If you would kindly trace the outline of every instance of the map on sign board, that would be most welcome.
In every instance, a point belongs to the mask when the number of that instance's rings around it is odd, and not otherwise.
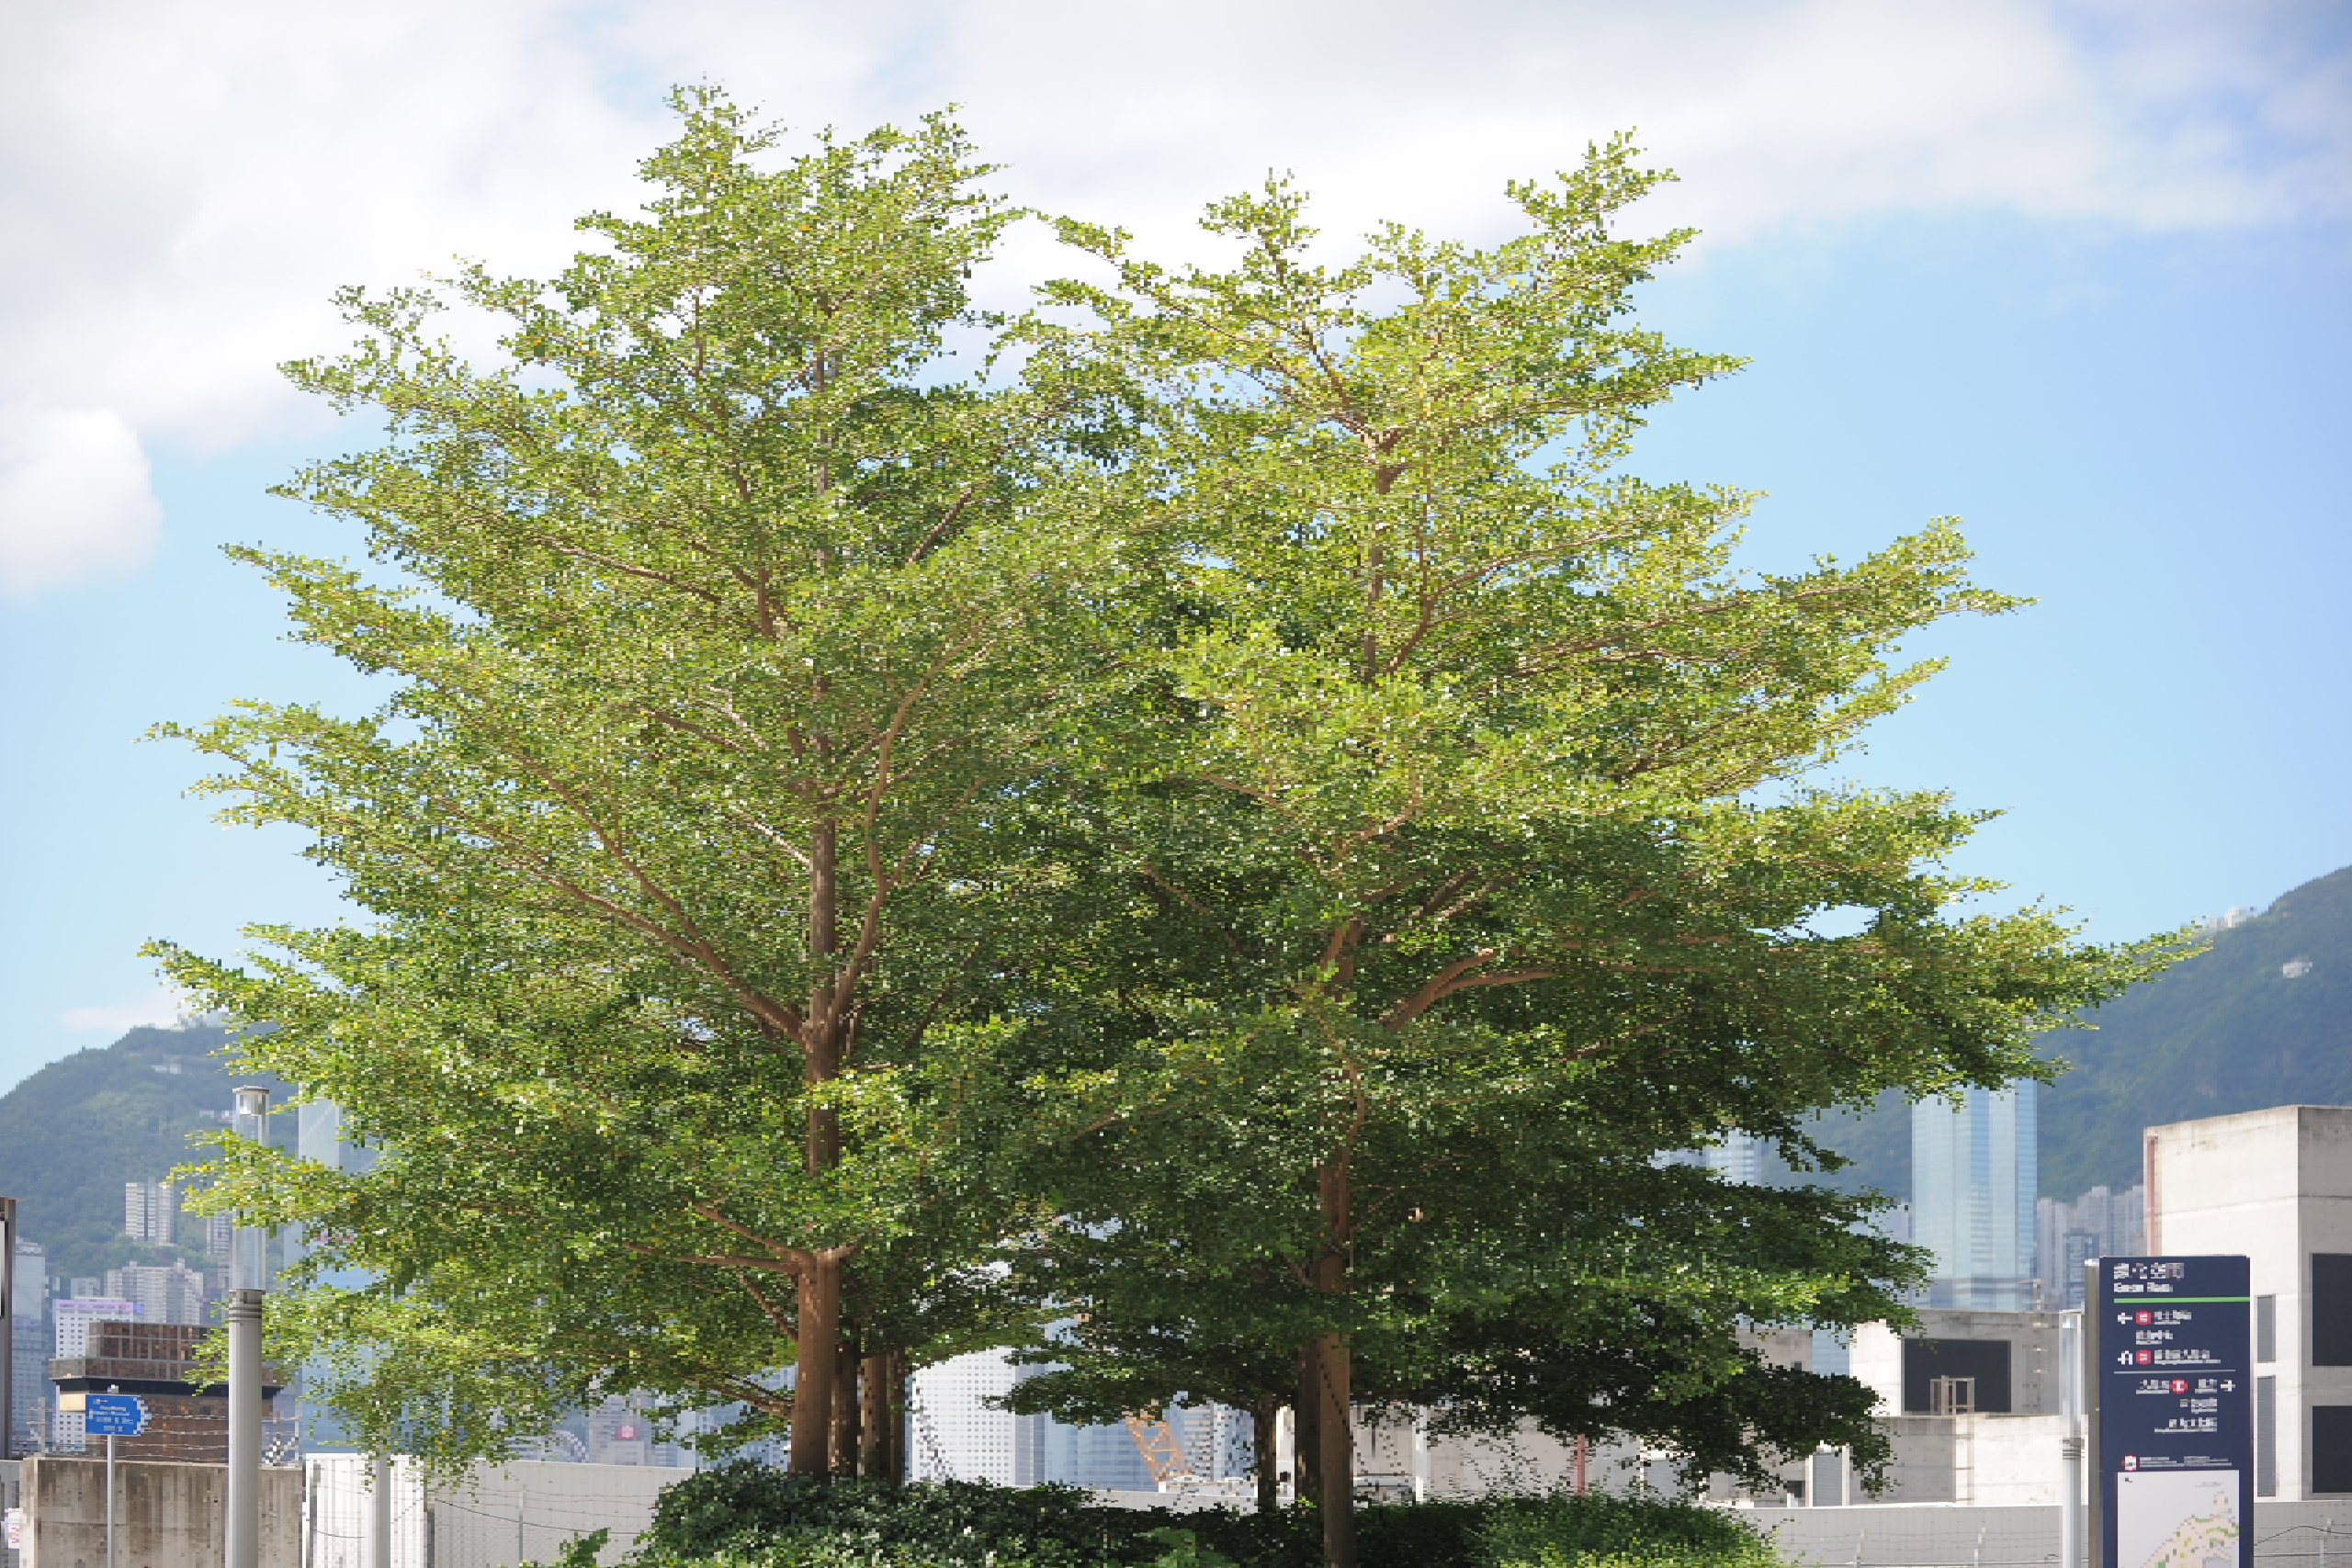
[[[2237,1568],[2241,1529],[2238,1512],[2240,1472],[2233,1469],[2197,1472],[2162,1471],[2130,1472],[2116,1476],[2118,1560],[2123,1568]]]

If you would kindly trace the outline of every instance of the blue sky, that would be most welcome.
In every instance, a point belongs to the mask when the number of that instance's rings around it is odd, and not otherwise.
[[[2018,615],[1941,627],[1918,647],[1953,666],[1841,771],[1868,784],[1951,787],[1966,805],[2003,809],[1962,863],[2121,938],[2252,902],[2352,862],[2344,587],[2352,573],[2352,51],[2338,6],[1705,4],[1401,6],[913,5],[834,10],[786,5],[416,6],[360,18],[277,4],[71,11],[0,4],[0,1084],[170,1008],[135,950],[151,936],[224,953],[244,921],[332,919],[335,897],[288,835],[220,830],[183,791],[198,770],[183,748],[134,743],[153,721],[202,719],[238,696],[365,703],[363,682],[278,640],[277,607],[218,547],[254,539],[339,554],[336,529],[263,493],[298,461],[347,438],[276,385],[273,363],[338,342],[326,294],[339,281],[401,282],[461,251],[516,270],[546,267],[569,248],[571,213],[628,199],[630,163],[662,136],[663,85],[710,76],[797,124],[864,125],[957,100],[1021,199],[1128,224],[1158,249],[1183,251],[1199,201],[1277,166],[1295,170],[1336,232],[1385,215],[1476,239],[1501,220],[1500,180],[1572,163],[1587,139],[1627,124],[1684,179],[1645,216],[1707,230],[1689,258],[1645,293],[1649,320],[1690,344],[1751,355],[1752,368],[1667,410],[1638,448],[1638,472],[1761,489],[1749,558],[1762,567],[1857,553],[1939,513],[1963,517],[1987,583],[2039,601]],[[989,286],[1011,299],[1055,263],[1039,239],[1014,244]]]

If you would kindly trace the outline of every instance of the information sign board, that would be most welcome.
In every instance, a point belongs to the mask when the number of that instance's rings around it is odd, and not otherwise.
[[[2249,1267],[2245,1256],[2102,1258],[2089,1265],[2092,1384],[2092,1450],[2098,1464],[2091,1492],[2099,1568],[2253,1568],[2253,1427],[2251,1412]]]
[[[142,1400],[136,1395],[92,1393],[86,1395],[84,1417],[85,1431],[89,1436],[134,1437],[142,1434],[148,1425],[149,1412]]]

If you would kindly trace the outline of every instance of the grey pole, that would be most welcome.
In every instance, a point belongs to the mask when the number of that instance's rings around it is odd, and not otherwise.
[[[116,1438],[110,1431],[106,1438],[105,1512],[107,1568],[116,1568]],[[119,1384],[109,1384],[109,1393],[119,1392]]]
[[[2060,1365],[2062,1420],[2061,1540],[2060,1568],[2084,1568],[2083,1503],[2084,1451],[2081,1339],[2085,1313],[2066,1310],[2060,1314]]]
[[[14,1264],[17,1237],[17,1199],[0,1196],[0,1459],[16,1458],[13,1398]]]
[[[368,1568],[391,1568],[391,1544],[392,1513],[390,1492],[391,1481],[391,1464],[388,1454],[379,1452],[371,1456],[370,1469],[371,1498],[371,1525],[368,1540]]]
[[[229,1445],[223,1568],[258,1568],[259,1508],[262,1407],[262,1327],[264,1292],[242,1288],[230,1293],[224,1314],[229,1339]]]
[[[224,1568],[258,1568],[263,1368],[262,1363],[263,1305],[266,1285],[266,1231],[241,1224],[232,1235],[232,1287],[224,1304],[223,1317],[229,1342],[229,1440],[224,1526]],[[269,1090],[259,1086],[239,1086],[233,1091],[235,1102],[233,1131],[241,1138],[266,1143]]]
[[[2099,1301],[2099,1275],[2103,1259],[2086,1259],[2084,1265],[2085,1304],[2077,1335],[2079,1355],[2075,1359],[2076,1399],[2084,1439],[2085,1485],[2078,1562],[2087,1564],[2105,1564],[2105,1476],[2101,1456],[2101,1369],[2097,1360],[2104,1325],[2093,1319]]]

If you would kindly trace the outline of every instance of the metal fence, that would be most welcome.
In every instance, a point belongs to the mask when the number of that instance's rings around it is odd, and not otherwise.
[[[601,1529],[609,1532],[599,1562],[618,1563],[649,1523],[659,1491],[690,1472],[673,1468],[525,1461],[476,1469],[461,1483],[431,1483],[409,1460],[394,1461],[389,1485],[391,1568],[513,1568],[515,1564],[553,1562],[571,1543]],[[322,1455],[306,1461],[303,1568],[366,1568],[378,1520],[368,1460],[363,1455]]]
[[[2055,1506],[1998,1507],[1938,1504],[1741,1510],[1754,1526],[1770,1536],[1784,1561],[1808,1568],[2048,1568],[2060,1561],[2060,1508]],[[2324,1568],[2333,1557],[2340,1568],[2352,1568],[2352,1500],[2338,1502],[2258,1504],[2253,1523],[2256,1563],[2305,1563]]]

